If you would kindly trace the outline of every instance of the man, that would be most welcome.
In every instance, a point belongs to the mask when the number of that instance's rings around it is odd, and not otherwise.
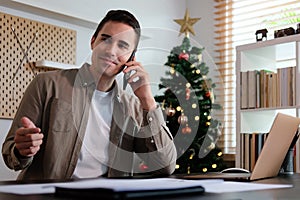
[[[134,152],[148,166],[146,172],[156,174],[170,174],[175,170],[176,152],[172,136],[165,124],[161,110],[156,104],[150,88],[148,75],[140,63],[135,60],[134,56],[140,37],[140,27],[138,22],[132,14],[123,10],[113,10],[108,12],[97,28],[91,40],[92,55],[91,64],[86,63],[79,69],[61,70],[39,74],[27,88],[8,134],[3,144],[2,153],[5,162],[8,167],[15,170],[22,170],[18,178],[19,180],[50,179],[90,178],[102,176],[115,177],[130,176],[134,174]],[[132,75],[127,80],[136,95],[126,94],[114,78],[121,72]]]

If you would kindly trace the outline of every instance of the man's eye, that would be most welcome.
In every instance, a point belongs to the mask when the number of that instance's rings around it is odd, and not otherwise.
[[[102,38],[101,40],[106,43],[111,43],[111,40],[113,39],[109,38]]]
[[[128,49],[128,45],[122,44],[123,43],[119,44],[119,47],[123,49]]]

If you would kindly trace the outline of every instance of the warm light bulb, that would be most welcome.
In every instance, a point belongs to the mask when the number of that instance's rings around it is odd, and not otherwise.
[[[202,170],[203,172],[207,172],[208,171],[207,168],[203,168]]]
[[[175,73],[175,69],[171,68],[170,71],[171,74],[174,74]]]
[[[195,116],[195,121],[199,121],[200,119],[200,117],[199,116]]]
[[[192,108],[194,108],[194,110],[197,106],[198,105],[194,103],[193,105],[192,103]]]
[[[220,158],[221,157],[223,153],[221,151],[217,154]]]
[[[217,168],[217,164],[212,164],[212,168],[214,169]]]
[[[179,112],[181,111],[181,107],[179,106],[175,109]]]

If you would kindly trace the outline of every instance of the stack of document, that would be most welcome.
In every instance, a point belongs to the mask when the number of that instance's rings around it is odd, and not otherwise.
[[[124,198],[147,196],[155,196],[197,194],[201,194],[205,192],[213,193],[236,192],[267,189],[284,188],[292,187],[292,185],[284,184],[267,184],[226,181],[219,179],[195,180],[190,180],[171,178],[133,179],[113,179],[99,178],[95,179],[81,180],[69,182],[50,183],[28,184],[0,185],[0,192],[18,194],[22,195],[55,193],[55,195],[60,196],[79,197],[77,196],[91,197],[91,196],[95,197]]]

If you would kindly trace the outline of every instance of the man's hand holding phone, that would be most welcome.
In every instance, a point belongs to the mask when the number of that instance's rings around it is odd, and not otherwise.
[[[30,157],[34,155],[38,152],[43,141],[44,140],[42,140],[44,136],[41,132],[40,128],[37,128],[31,120],[26,117],[22,117],[21,120],[22,127],[21,127],[16,131],[14,140],[15,142],[16,148],[21,156],[28,157]]]
[[[143,109],[148,110],[152,110],[156,108],[156,103],[151,91],[150,83],[148,74],[142,65],[138,62],[137,62],[134,57],[133,61],[130,61],[126,63],[127,69],[126,67],[123,71],[124,73],[124,77],[127,78],[126,80],[131,86],[135,94],[140,100]]]

